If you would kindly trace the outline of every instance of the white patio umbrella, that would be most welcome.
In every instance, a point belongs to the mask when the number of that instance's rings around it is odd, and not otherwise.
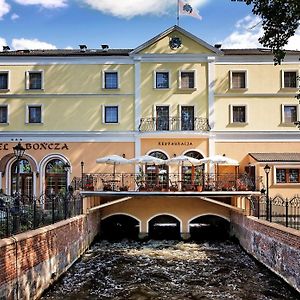
[[[185,155],[181,155],[172,158],[167,161],[167,164],[170,165],[177,165],[179,164],[183,166],[189,166],[193,165],[195,166],[203,164],[204,163],[199,160]]]
[[[115,180],[115,177],[116,165],[125,164],[130,164],[130,162],[129,160],[122,157],[123,156],[115,155],[109,155],[104,157],[96,159],[96,163],[105,164],[113,165],[113,176]]]
[[[144,164],[161,165],[166,164],[167,161],[153,156],[147,155],[143,155],[145,156],[140,156],[130,159],[129,162],[131,162],[133,164],[139,164],[146,165]]]
[[[237,166],[239,165],[238,161],[228,157],[221,155],[216,155],[208,157],[198,160],[202,163],[207,163],[220,164],[232,166]]]

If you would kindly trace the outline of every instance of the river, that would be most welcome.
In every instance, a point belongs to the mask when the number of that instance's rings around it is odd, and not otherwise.
[[[195,300],[218,299],[241,299],[248,300],[261,299],[300,300],[300,295],[293,290],[283,281],[248,255],[236,244],[230,241],[221,242],[191,243],[175,241],[153,241],[143,242],[127,241],[113,242],[101,241],[95,243],[71,269],[54,285],[45,293],[41,299],[69,300],[79,299],[128,300],[180,300],[191,299]]]

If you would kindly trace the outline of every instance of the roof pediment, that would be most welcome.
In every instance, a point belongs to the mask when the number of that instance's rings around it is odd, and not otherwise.
[[[176,25],[172,27],[154,37],[136,48],[129,54],[206,54],[221,55],[222,51],[214,47],[190,33],[180,27]],[[177,49],[177,47],[172,49],[170,45],[170,41],[175,38],[179,39],[181,44]]]

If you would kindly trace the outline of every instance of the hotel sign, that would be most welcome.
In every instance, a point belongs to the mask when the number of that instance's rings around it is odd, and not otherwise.
[[[69,146],[65,143],[50,143],[45,142],[41,143],[22,143],[22,146],[27,150],[69,150]],[[10,150],[9,147],[9,143],[0,143],[0,150]]]
[[[189,141],[159,141],[158,144],[158,146],[193,146],[193,143]]]

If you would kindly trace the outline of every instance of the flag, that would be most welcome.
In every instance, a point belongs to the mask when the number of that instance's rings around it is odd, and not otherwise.
[[[179,5],[179,13],[182,15],[186,15],[191,16],[193,17],[201,20],[202,18],[199,14],[197,10],[192,7],[188,2],[181,0],[178,1]]]

